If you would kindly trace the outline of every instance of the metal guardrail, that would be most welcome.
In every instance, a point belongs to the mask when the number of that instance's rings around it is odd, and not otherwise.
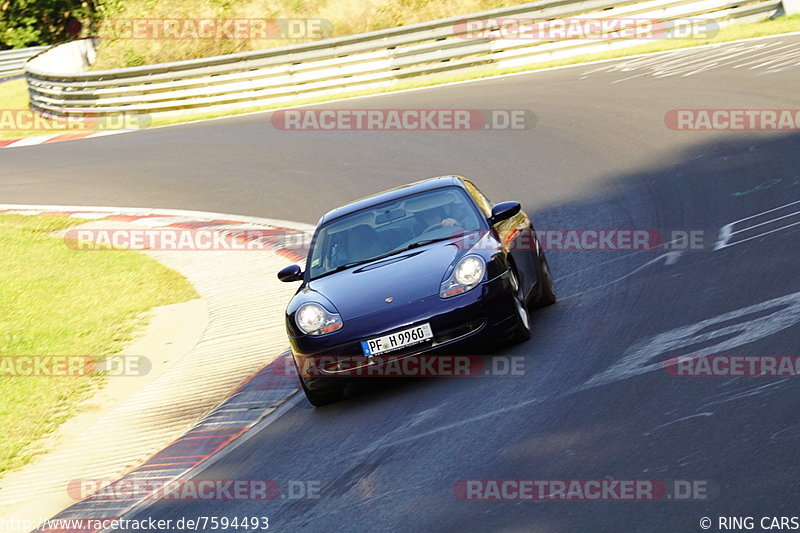
[[[721,27],[728,23],[765,18],[781,10],[781,0],[544,0],[511,7],[373,32],[277,48],[184,61],[102,71],[85,71],[94,59],[95,40],[85,39],[58,46],[28,62],[25,68],[33,108],[48,115],[131,113],[176,114],[198,109],[207,111],[291,102],[299,97],[314,97],[387,86],[407,78],[460,72],[476,68],[506,68],[637,45],[653,41],[625,38],[561,40],[545,42],[528,39],[467,38],[465,20],[494,20],[504,18],[547,20],[575,17],[583,19],[636,18],[675,23],[690,18],[707,21]]]
[[[20,49],[15,49],[0,51],[0,77],[18,74],[22,74],[24,64],[32,57],[46,49],[46,46],[35,47]]]

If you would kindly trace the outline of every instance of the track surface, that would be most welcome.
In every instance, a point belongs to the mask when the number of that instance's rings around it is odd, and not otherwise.
[[[325,210],[348,200],[423,177],[456,172],[473,178],[493,201],[519,199],[540,228],[640,228],[705,231],[706,249],[659,257],[663,252],[549,252],[561,302],[535,315],[535,336],[525,344],[497,348],[496,354],[526,357],[526,376],[513,378],[429,379],[359,388],[346,402],[315,410],[303,399],[196,477],[321,481],[321,499],[266,502],[158,502],[135,517],[267,515],[277,531],[700,531],[699,518],[725,516],[797,515],[799,422],[797,380],[772,378],[672,378],[660,365],[671,356],[688,353],[797,355],[800,344],[800,225],[713,252],[720,227],[800,199],[800,133],[675,132],[664,127],[663,116],[671,108],[800,108],[799,37],[783,37],[638,60],[625,60],[331,104],[330,108],[422,108],[531,109],[539,118],[535,128],[526,131],[426,132],[285,132],[274,129],[264,114],[55,145],[16,149],[0,152],[0,195],[4,202],[148,206],[207,210],[314,222]],[[645,502],[463,502],[452,495],[456,480],[490,478],[581,479],[585,478],[706,480],[714,493],[710,500]],[[783,297],[787,299],[739,313],[735,311]],[[669,333],[696,324],[696,331]]]

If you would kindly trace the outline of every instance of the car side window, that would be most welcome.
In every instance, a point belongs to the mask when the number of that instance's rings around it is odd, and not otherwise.
[[[492,205],[490,201],[468,180],[464,179],[463,182],[467,190],[475,202],[487,217],[491,216],[492,210]]]

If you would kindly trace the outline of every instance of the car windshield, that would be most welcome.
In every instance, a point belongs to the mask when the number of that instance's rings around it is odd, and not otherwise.
[[[309,275],[311,279],[432,242],[451,238],[486,227],[478,211],[464,191],[456,187],[447,187],[401,198],[352,213],[336,219],[319,229],[309,255]]]

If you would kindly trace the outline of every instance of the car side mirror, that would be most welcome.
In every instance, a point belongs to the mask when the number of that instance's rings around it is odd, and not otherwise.
[[[490,224],[493,225],[504,220],[506,220],[514,216],[520,212],[521,208],[520,203],[512,201],[505,201],[497,204],[493,206],[491,216],[489,220]]]
[[[283,282],[290,282],[302,280],[303,274],[301,269],[298,265],[294,264],[286,267],[279,271],[277,275],[279,280]]]

